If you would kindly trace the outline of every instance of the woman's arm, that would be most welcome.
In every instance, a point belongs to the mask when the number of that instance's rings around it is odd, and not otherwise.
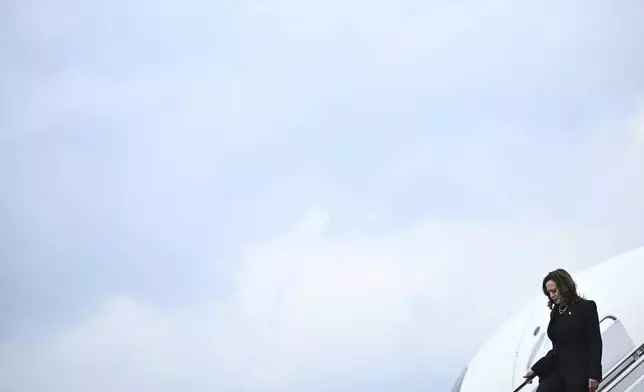
[[[556,345],[552,341],[553,348],[546,353],[545,355],[532,365],[531,369],[533,373],[537,376],[541,378],[551,369],[556,353]],[[553,308],[550,313],[550,321],[548,327],[549,328],[555,315],[555,311]]]
[[[598,312],[596,303],[590,299],[588,302],[588,307],[586,313],[586,324],[585,326],[586,334],[589,346],[590,359],[589,370],[589,378],[599,381],[602,381],[602,365],[601,365],[603,345],[600,329]]]
[[[554,347],[546,353],[543,357],[533,364],[531,368],[535,375],[541,378],[548,372],[552,365],[556,351]]]

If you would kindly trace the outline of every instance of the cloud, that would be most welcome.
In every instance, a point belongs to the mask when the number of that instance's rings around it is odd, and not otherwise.
[[[563,265],[575,270],[615,251],[616,235],[611,229],[580,227],[559,222],[541,221],[537,218],[503,222],[453,223],[427,221],[387,235],[367,235],[354,232],[330,235],[333,220],[324,211],[314,211],[301,224],[272,241],[246,246],[234,274],[232,295],[224,301],[207,299],[182,310],[159,309],[135,298],[111,297],[97,314],[49,341],[30,343],[4,343],[0,349],[3,388],[22,390],[80,391],[89,389],[134,391],[151,390],[315,390],[318,383],[335,381],[340,389],[349,387],[343,375],[350,373],[355,380],[394,377],[405,369],[425,368],[426,375],[417,374],[417,388],[432,386],[432,380],[472,354],[483,339],[504,321],[505,315],[536,292],[534,287],[545,270]]]
[[[628,129],[623,119],[636,111],[633,97],[641,88],[641,3],[623,1],[618,8],[598,2],[554,3],[379,1],[365,2],[242,1],[232,5],[213,2],[38,1],[3,4],[0,50],[10,53],[0,72],[0,178],[2,182],[0,244],[3,325],[0,352],[0,388],[40,391],[115,390],[411,390],[439,388],[513,308],[532,296],[544,270],[561,266],[576,270],[641,243],[644,186],[639,114]],[[322,205],[302,220],[303,210]]]
[[[612,225],[593,224],[593,220],[570,220],[518,209],[515,216],[456,220],[426,217],[395,229],[374,232],[369,225],[379,222],[347,225],[323,209],[314,209],[298,224],[270,239],[245,244],[238,252],[238,262],[232,267],[228,295],[208,295],[181,307],[167,307],[129,295],[110,294],[96,313],[52,336],[40,340],[6,341],[0,345],[0,386],[23,391],[79,391],[88,389],[133,391],[218,390],[323,390],[322,385],[344,391],[349,389],[392,390],[406,381],[411,390],[430,387],[462,365],[517,306],[533,296],[544,271],[563,266],[575,272],[637,244],[644,230],[640,223],[621,220]],[[621,207],[638,208],[642,187],[641,156],[629,151],[633,120],[627,120],[621,131],[598,135],[585,150],[595,153],[578,164],[590,190],[586,209],[600,219],[605,211]],[[223,283],[221,275],[204,277],[215,285]],[[605,185],[623,192],[604,192]]]
[[[632,143],[635,150],[635,154],[640,153],[644,145],[644,109],[642,109],[632,120],[629,124],[629,127],[631,131]],[[642,157],[638,154],[637,156]]]

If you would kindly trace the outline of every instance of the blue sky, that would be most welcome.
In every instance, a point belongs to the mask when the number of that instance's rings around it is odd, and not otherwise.
[[[357,391],[446,390],[477,346],[501,323],[492,298],[504,297],[509,309],[538,294],[540,277],[550,268],[580,269],[643,243],[644,229],[644,88],[643,5],[637,1],[512,2],[508,1],[255,1],[221,2],[216,1],[5,1],[0,7],[0,182],[0,313],[0,390],[85,392],[98,382],[108,390],[190,391],[215,390]]]

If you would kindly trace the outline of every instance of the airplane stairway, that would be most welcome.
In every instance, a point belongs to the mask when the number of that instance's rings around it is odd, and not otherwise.
[[[599,387],[598,392],[644,392],[644,342],[626,355],[603,376],[603,380]]]

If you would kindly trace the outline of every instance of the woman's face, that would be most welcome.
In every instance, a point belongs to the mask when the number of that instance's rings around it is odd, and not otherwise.
[[[562,299],[557,284],[552,280],[550,280],[546,282],[546,290],[548,294],[548,295],[555,304],[559,304]]]

